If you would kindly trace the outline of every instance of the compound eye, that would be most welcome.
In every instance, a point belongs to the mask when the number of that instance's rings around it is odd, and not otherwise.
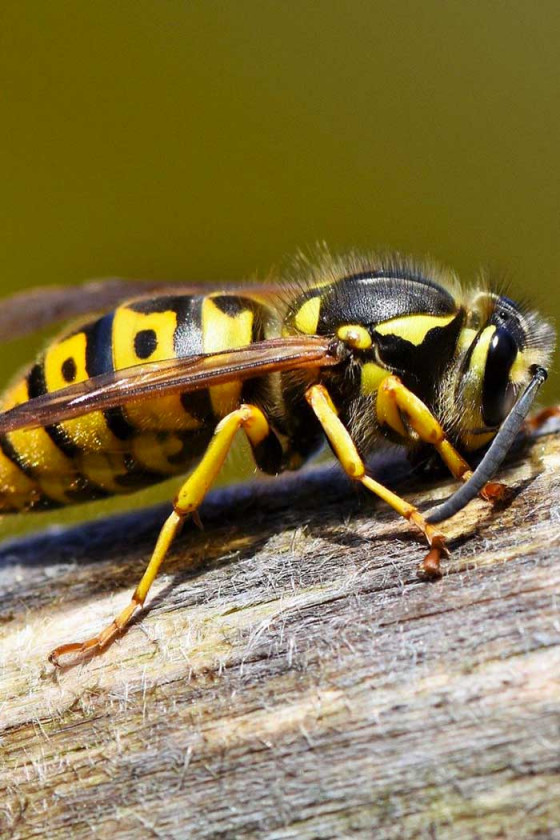
[[[488,427],[495,427],[501,424],[511,409],[515,400],[515,389],[509,378],[510,371],[518,352],[518,347],[509,330],[505,327],[499,327],[495,332],[490,342],[485,369],[482,400],[482,414],[484,422]]]

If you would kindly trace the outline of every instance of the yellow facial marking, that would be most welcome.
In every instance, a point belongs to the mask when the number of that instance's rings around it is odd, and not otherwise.
[[[300,307],[295,316],[295,326],[302,333],[310,335],[316,334],[318,326],[321,302],[319,295],[308,300]]]
[[[421,315],[410,315],[391,319],[376,326],[375,331],[382,335],[394,335],[403,339],[417,346],[423,343],[428,332],[437,327],[445,327],[453,321],[456,316],[454,315],[443,316]]]
[[[253,320],[253,313],[249,308],[234,315],[229,315],[213,302],[212,298],[208,297],[202,303],[202,324],[203,346],[205,353],[214,353],[224,350],[242,347],[251,344]],[[242,385],[240,381],[212,387],[209,390],[211,403],[214,412],[218,417],[223,417],[236,408],[241,394]]]
[[[377,391],[381,383],[390,373],[385,369],[373,362],[367,362],[362,366],[361,375],[361,393],[364,395],[369,395]]]
[[[373,343],[370,335],[366,328],[360,325],[342,325],[337,331],[337,337],[351,347],[355,349],[364,350],[369,349]]]
[[[518,351],[516,358],[511,368],[509,377],[512,383],[516,384],[520,384],[526,381],[531,362],[528,361],[526,356],[522,351]]]
[[[457,344],[457,354],[462,355],[467,352],[468,349],[472,343],[475,339],[477,334],[477,330],[470,328],[465,327],[460,331]]]
[[[469,367],[469,371],[475,372],[480,383],[482,383],[485,371],[487,358],[491,341],[496,330],[496,326],[490,326],[485,328],[471,356]]]
[[[494,437],[495,432],[477,432],[471,430],[485,427],[481,411],[481,394],[489,346],[496,329],[496,326],[488,326],[482,333],[471,356],[468,370],[462,384],[462,395],[463,413],[461,417],[461,427],[463,431],[461,435],[461,442],[467,451],[473,451],[485,445]],[[469,333],[461,344],[465,353],[476,336],[476,332],[472,330],[464,330],[463,333]]]

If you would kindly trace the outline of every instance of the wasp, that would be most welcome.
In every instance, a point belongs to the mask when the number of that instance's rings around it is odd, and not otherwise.
[[[68,328],[0,398],[0,513],[47,509],[133,491],[177,474],[189,474],[177,493],[144,573],[128,604],[104,630],[86,641],[61,644],[48,657],[55,665],[75,663],[107,648],[144,603],[156,575],[186,517],[194,517],[218,474],[238,432],[247,436],[257,468],[270,475],[298,469],[327,441],[347,476],[387,503],[422,534],[430,547],[422,568],[435,573],[448,548],[437,523],[460,511],[477,494],[491,501],[502,496],[504,486],[491,481],[521,428],[546,374],[554,346],[554,330],[540,315],[484,284],[465,290],[451,271],[395,257],[352,254],[337,258],[324,251],[314,263],[301,257],[278,285],[202,288],[109,281],[67,291],[43,289],[5,302],[0,331],[12,335],[74,314],[83,321]],[[365,461],[377,447],[389,442],[413,451],[431,446],[461,486],[449,499],[426,515],[369,475]],[[474,472],[466,459],[486,450]],[[85,317],[92,307],[103,314]]]

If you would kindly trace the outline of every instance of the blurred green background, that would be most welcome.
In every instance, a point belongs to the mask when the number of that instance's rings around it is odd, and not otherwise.
[[[41,284],[68,283],[109,275],[202,281],[262,275],[300,247],[325,239],[332,249],[387,248],[438,258],[469,278],[483,265],[508,278],[551,318],[560,312],[559,262],[560,6],[555,0],[494,2],[475,0],[269,2],[265,0],[136,0],[81,2],[62,0],[3,0],[0,9],[1,294]],[[19,341],[1,354],[0,379],[4,382],[33,352]],[[560,397],[560,379],[555,368],[544,399]]]

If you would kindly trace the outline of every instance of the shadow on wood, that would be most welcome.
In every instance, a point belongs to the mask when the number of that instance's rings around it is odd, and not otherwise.
[[[454,549],[442,581],[420,582],[415,569],[426,552],[409,527],[389,510],[352,491],[336,472],[321,470],[269,484],[217,492],[204,507],[205,531],[187,527],[154,588],[148,607],[118,644],[88,664],[56,675],[45,657],[56,644],[83,638],[105,625],[125,602],[141,574],[167,507],[17,542],[0,549],[1,700],[0,835],[24,838],[42,832],[53,838],[117,831],[119,837],[302,837],[549,837],[560,825],[560,565],[559,490],[560,435],[549,434],[518,456],[501,474],[518,492],[505,510],[493,512],[480,500],[445,525]],[[449,481],[407,488],[406,495],[424,507],[448,495],[453,485]],[[380,470],[394,479],[404,471],[401,461],[385,461]]]

